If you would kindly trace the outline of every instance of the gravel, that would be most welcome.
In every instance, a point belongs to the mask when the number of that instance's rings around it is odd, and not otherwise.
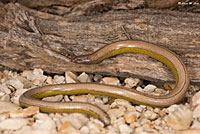
[[[21,108],[19,105],[19,98],[21,94],[30,89],[35,87],[53,84],[84,82],[98,82],[106,84],[122,86],[143,92],[148,94],[161,95],[159,94],[170,92],[164,90],[160,87],[154,85],[150,82],[145,85],[140,79],[134,78],[125,78],[124,80],[114,77],[105,76],[98,74],[88,74],[84,72],[80,74],[68,71],[63,75],[56,75],[52,76],[44,75],[44,71],[40,69],[36,69],[32,70],[24,70],[23,72],[19,73],[7,70],[0,72],[1,75],[0,80],[0,134],[21,134],[25,133],[34,134],[63,134],[67,133],[74,134],[196,134],[200,133],[200,87],[191,85],[190,89],[195,92],[191,95],[186,96],[187,101],[164,108],[158,108],[142,105],[133,104],[126,100],[113,98],[105,96],[93,95],[89,94],[83,95],[73,95],[69,96],[65,95],[58,95],[44,98],[45,101],[78,101],[92,103],[104,109],[109,115],[111,119],[111,125],[106,126],[99,120],[87,115],[78,113],[42,113],[39,111],[39,107],[31,106],[27,108]]]

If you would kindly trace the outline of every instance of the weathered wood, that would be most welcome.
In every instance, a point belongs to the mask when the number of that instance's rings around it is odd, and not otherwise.
[[[105,60],[99,64],[93,65],[80,65],[71,63],[70,59],[77,55],[87,54],[91,53],[107,44],[118,41],[130,39],[137,40],[141,40],[161,46],[165,47],[173,51],[178,55],[179,55],[186,65],[190,75],[192,82],[200,82],[200,22],[200,15],[191,13],[182,13],[170,11],[154,10],[155,11],[145,9],[141,10],[127,11],[113,11],[103,14],[92,16],[63,17],[40,12],[26,8],[18,4],[10,4],[0,7],[0,64],[11,69],[21,70],[37,68],[41,68],[50,73],[62,73],[66,71],[75,71],[96,72],[121,76],[138,76],[145,79],[171,81],[173,78],[170,72],[164,65],[157,61],[146,56],[137,54],[124,54]]]
[[[17,2],[30,8],[36,9],[43,12],[47,12],[51,14],[66,16],[73,15],[71,16],[78,15],[91,15],[103,13],[113,10],[132,10],[142,8],[148,8],[163,9],[167,9],[179,11],[199,12],[199,6],[200,0],[55,0],[17,0]],[[11,1],[15,1],[13,0],[8,0]]]

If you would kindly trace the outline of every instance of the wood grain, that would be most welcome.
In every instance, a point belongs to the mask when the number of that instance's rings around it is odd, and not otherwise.
[[[169,49],[176,53],[183,61],[186,65],[192,82],[196,83],[200,82],[200,27],[200,15],[192,13],[144,9],[141,9],[129,11],[112,11],[102,14],[90,16],[67,16],[63,17],[58,15],[54,15],[27,8],[19,4],[10,3],[6,5],[2,5],[0,9],[0,65],[15,70],[21,70],[37,68],[41,68],[49,73],[62,73],[66,71],[82,71],[94,73],[112,74],[118,76],[132,76],[150,80],[155,80],[170,81],[174,80],[170,71],[161,63],[147,56],[136,54],[124,54],[105,60],[99,64],[93,65],[80,65],[69,62],[74,56],[91,53],[107,44],[118,41],[130,39],[135,40],[140,40],[155,44]]]

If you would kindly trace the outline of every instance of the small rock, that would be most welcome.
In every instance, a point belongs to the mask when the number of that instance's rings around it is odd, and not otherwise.
[[[17,77],[24,85],[23,89],[24,88],[30,88],[32,85],[31,81],[25,78],[20,75],[20,76]]]
[[[38,79],[34,79],[32,82],[33,85],[38,86],[42,84],[40,80]]]
[[[65,73],[65,79],[66,83],[76,83],[78,81],[77,76],[73,73],[68,71],[66,72]]]
[[[136,106],[135,108],[137,109],[135,110],[141,113],[144,109],[144,108],[140,106]]]
[[[200,129],[186,129],[188,130],[176,131],[176,134],[200,134]]]
[[[180,107],[178,106],[180,105],[175,104],[173,105],[171,105],[171,106],[167,108],[167,112],[169,113],[173,112]]]
[[[50,134],[50,132],[46,130],[42,129],[35,129],[29,126],[23,126],[23,128],[14,132],[13,134]]]
[[[54,117],[51,118],[54,120],[54,121],[56,125],[56,128],[60,128],[62,124],[61,120],[60,119],[60,118],[64,117],[59,114],[61,113],[55,113]],[[58,116],[58,117],[57,118],[57,116]],[[59,117],[60,116],[62,117]]]
[[[20,109],[20,107],[19,106],[9,102],[0,101],[0,113],[6,112],[10,112]]]
[[[94,79],[93,77],[94,81],[98,82],[102,79],[102,75],[96,74],[95,73]]]
[[[88,125],[89,129],[90,133],[93,134],[100,134],[101,132],[99,127],[94,124],[94,123],[90,121],[90,123],[89,121],[87,127]]]
[[[10,102],[10,95],[6,94],[7,95],[3,95],[0,99],[0,101]]]
[[[54,78],[54,83],[59,84],[65,83],[64,82],[65,78],[66,77],[62,76],[55,75]]]
[[[200,104],[200,91],[196,93],[195,94],[192,98],[192,105],[195,106]]]
[[[39,113],[34,116],[36,119],[36,117],[39,118],[37,117],[41,118],[38,120],[37,119],[35,124],[34,122],[33,128],[36,129],[48,130],[50,132],[56,129],[56,125],[54,121],[48,116],[46,115],[45,117],[44,114]]]
[[[127,111],[130,112],[136,112],[136,107],[134,106],[129,106],[128,108],[127,106]]]
[[[124,114],[124,118],[126,123],[132,123],[136,121],[137,117],[136,113],[134,112],[128,112]]]
[[[126,85],[127,83],[128,88],[131,88],[136,86],[140,81],[139,79],[135,78],[126,78],[125,81]]]
[[[106,134],[119,134],[119,133],[118,130],[119,132],[118,128],[110,126],[108,126],[108,130],[107,130]]]
[[[1,73],[0,71],[0,81],[2,79],[3,75],[2,71]]]
[[[104,123],[99,120],[95,119],[92,121],[98,126],[102,127],[103,128],[104,127]]]
[[[49,117],[47,114],[41,113],[36,113],[38,114],[34,115],[34,118],[40,120],[45,120],[46,118],[50,118]]]
[[[33,74],[36,75],[43,75],[43,72],[45,72],[41,69],[37,69],[37,68],[33,70]]]
[[[168,113],[170,114],[166,117],[166,121],[168,125],[169,126],[174,129],[176,130],[187,129],[189,128],[193,118],[193,114],[192,111],[185,106],[181,105],[179,105],[176,110],[173,110],[175,111]]]
[[[74,116],[69,115],[65,115],[61,120],[63,123],[67,121],[68,122],[72,124],[74,128],[79,129],[84,125],[84,122],[83,122],[79,119]]]
[[[71,101],[68,96],[69,95],[64,95],[64,101],[66,102]]]
[[[87,102],[88,100],[88,96],[86,95],[81,95],[77,96],[71,96],[69,97],[73,100],[71,101],[82,102]]]
[[[102,96],[103,99],[102,100],[104,104],[107,103],[109,103],[109,97],[107,96]]]
[[[90,120],[84,115],[79,113],[72,113],[71,116],[76,118],[80,120],[81,120],[82,123],[85,124]]]
[[[151,123],[151,121],[149,119],[143,118],[140,120],[140,124],[144,125],[142,126],[148,125],[144,128],[149,128],[149,126]]]
[[[154,111],[155,113],[159,113],[161,111],[160,108],[154,108]]]
[[[195,118],[199,118],[200,116],[200,104],[196,106],[193,108],[193,117]]]
[[[91,82],[91,80],[89,76],[89,75],[84,72],[82,74],[78,76],[78,80],[81,82]]]
[[[87,134],[89,133],[89,128],[87,126],[83,126],[80,130],[82,133]]]
[[[98,97],[97,98],[96,97],[94,101],[96,102],[94,103],[104,104],[103,100],[99,97]]]
[[[47,101],[53,101],[51,102],[61,101],[63,99],[63,95],[55,95],[57,96],[52,96],[43,98],[42,100]]]
[[[0,92],[7,94],[10,94],[11,92],[11,91],[6,85],[0,84]]]
[[[133,134],[149,134],[145,132],[144,133],[143,127],[138,127],[134,130]]]
[[[22,72],[22,76],[27,78],[28,77],[33,74],[33,71],[31,70],[25,70]]]
[[[145,87],[143,90],[145,92],[152,92],[156,90],[154,89],[158,88],[154,85],[149,84],[146,86]]]
[[[125,120],[124,117],[120,117],[113,123],[111,124],[115,124],[119,126],[120,125],[125,124]]]
[[[0,116],[0,122],[9,118],[9,113],[1,113]]]
[[[28,120],[20,118],[12,118],[14,119],[9,119],[1,121],[0,124],[0,128],[3,130],[17,130],[23,127],[23,126],[28,124]]]
[[[80,134],[80,132],[74,128],[70,122],[69,121],[65,121],[58,130],[60,132],[74,134]]]
[[[24,114],[22,109],[18,110],[16,110],[12,112],[10,112],[10,117],[13,118],[20,118],[24,117]]]
[[[165,83],[163,87],[164,87],[165,90],[170,90],[174,89],[176,84],[174,83],[167,83],[169,82]]]
[[[200,130],[200,121],[196,120],[193,120],[192,125],[190,128],[199,128]]]
[[[11,98],[12,102],[15,104],[19,105],[19,99],[22,94],[28,90],[26,89],[18,89],[20,90],[16,90],[15,95],[14,93],[15,96]]]
[[[123,124],[119,125],[120,134],[130,134],[133,130],[126,124]]]
[[[29,117],[36,114],[37,113],[39,113],[39,107],[34,106],[30,106],[30,107],[23,109],[24,117]]]
[[[158,116],[157,114],[152,111],[148,111],[150,110],[144,112],[144,117],[151,120],[155,120]]]
[[[169,91],[163,90],[165,89],[158,88],[157,87],[153,93],[153,95],[161,96],[160,95],[168,94]]]
[[[160,126],[161,122],[160,118],[158,119],[157,119],[153,122],[155,125],[156,126]]]
[[[121,106],[130,107],[131,105],[132,104],[128,101],[123,99],[115,99],[115,100],[111,105],[111,107]]]
[[[110,105],[106,104],[106,105],[101,103],[95,102],[96,103],[92,103],[96,105],[105,111],[109,111],[110,109]]]
[[[110,77],[104,77],[102,80],[103,83],[111,85],[120,85],[120,82],[118,78]]]
[[[139,85],[137,88],[136,86],[136,90],[140,92],[144,92],[143,87],[142,89]]]
[[[120,109],[110,109],[107,113],[111,116],[115,116],[116,118],[120,117],[124,115],[124,110]]]
[[[16,79],[12,79],[10,80],[9,80],[8,84],[12,86],[13,87],[18,90],[19,89],[23,89],[24,85],[20,80]]]
[[[48,76],[46,80],[46,83],[49,84],[53,84],[53,81],[52,77]]]
[[[29,77],[33,77],[30,79],[35,80],[36,79],[40,81],[40,83],[44,83],[44,82],[47,78],[47,76],[43,75],[43,70],[41,69],[34,69],[33,71],[33,75]]]
[[[0,93],[0,98],[6,94],[2,92],[1,92]]]

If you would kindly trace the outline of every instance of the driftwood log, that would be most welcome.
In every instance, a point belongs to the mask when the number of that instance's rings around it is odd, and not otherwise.
[[[181,57],[187,68],[192,82],[200,84],[200,14],[184,12],[179,12],[168,10],[153,10],[149,9],[125,10],[114,10],[101,14],[96,14],[91,16],[87,16],[78,12],[76,14],[56,15],[51,14],[32,9],[17,3],[10,3],[8,4],[0,4],[0,64],[2,69],[4,67],[15,70],[23,70],[37,68],[41,68],[48,73],[58,73],[60,74],[66,71],[85,71],[85,72],[109,74],[119,76],[135,76],[149,80],[174,81],[173,76],[169,69],[161,63],[147,56],[136,54],[124,54],[105,60],[99,64],[91,65],[81,65],[72,63],[70,59],[79,55],[91,53],[107,44],[122,40],[141,40],[161,46],[171,50]]]

